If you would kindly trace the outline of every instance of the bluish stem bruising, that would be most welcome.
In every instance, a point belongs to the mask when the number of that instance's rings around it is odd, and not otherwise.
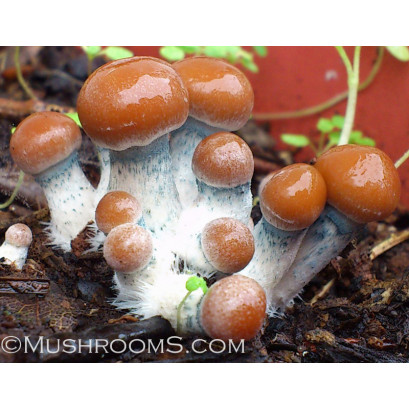
[[[35,179],[43,189],[50,209],[51,222],[48,227],[51,244],[61,248],[65,251],[71,251],[71,240],[77,236],[89,222],[94,220],[95,216],[95,197],[96,191],[85,176],[79,164],[77,154],[78,153],[74,153],[65,160],[55,166],[40,174],[35,176]]]
[[[302,290],[304,286],[330,262],[335,257],[340,254],[352,239],[364,226],[355,222],[348,218],[331,206],[326,206],[322,214],[313,225],[309,228],[291,267],[275,287],[273,293],[271,303],[275,310],[284,310]]]
[[[210,186],[200,181],[197,182],[198,190],[198,195],[194,204],[199,207],[204,207],[210,210],[219,217],[228,217],[236,219],[246,225],[248,225],[251,214],[252,204],[252,197],[250,185],[250,182],[233,188],[220,188]]]
[[[146,146],[129,148],[123,151],[111,151],[110,157],[111,163],[111,169],[109,191],[116,190],[123,190],[135,196],[141,204],[146,227],[152,232],[158,234],[174,228],[181,211],[181,207],[175,184],[172,177],[168,136],[164,135]]]
[[[183,127],[171,133],[170,146],[170,152],[172,160],[172,170],[173,176],[183,208],[191,206],[197,195],[196,179],[191,167],[192,159],[195,150],[197,146],[203,139],[212,134],[221,131],[221,129],[212,127],[189,116]]]
[[[277,228],[268,223],[264,216],[255,227],[253,234],[255,242],[255,252],[251,261],[248,266],[237,274],[246,276],[255,280],[260,284],[265,291],[267,300],[267,312],[270,313],[271,301],[273,294],[274,288],[294,261],[303,239],[306,234],[307,229],[296,231],[285,231]]]

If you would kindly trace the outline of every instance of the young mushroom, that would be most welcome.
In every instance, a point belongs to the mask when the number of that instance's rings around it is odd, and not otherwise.
[[[266,307],[266,296],[262,287],[254,280],[244,276],[234,275],[222,279],[218,281],[212,286],[204,297],[201,306],[201,324],[208,335],[213,338],[218,339],[236,341],[253,339],[261,329],[265,319]]]
[[[254,94],[250,83],[244,74],[237,68],[221,60],[207,57],[192,57],[172,64],[182,79],[189,93],[190,104],[188,120],[180,129],[172,133],[170,142],[172,159],[172,168],[176,185],[179,193],[182,205],[188,208],[193,202],[197,194],[197,190],[195,177],[190,167],[191,160],[196,147],[202,139],[218,131],[234,131],[240,129],[249,119],[254,104]]]
[[[103,243],[107,234],[116,226],[127,223],[137,223],[141,220],[142,214],[142,209],[139,202],[135,197],[128,193],[123,191],[113,191],[107,193],[102,197],[97,206],[95,212],[95,223],[96,223],[94,235],[89,240],[91,247],[90,251],[97,251],[98,249]]]
[[[253,256],[255,248],[253,235],[248,227],[239,221],[231,218],[220,218],[212,221],[207,224],[202,232],[201,239],[202,248],[206,258],[216,270],[226,274],[233,274],[245,268],[251,260]]]
[[[26,224],[17,223],[8,228],[5,234],[5,240],[0,247],[0,259],[2,259],[1,263],[8,265],[14,265],[15,269],[21,270],[25,264],[29,247],[32,241],[32,233],[30,228]]]
[[[181,208],[176,188],[172,177],[168,133],[182,126],[188,116],[188,94],[179,76],[170,65],[158,59],[149,57],[134,57],[108,63],[96,70],[86,81],[79,94],[77,105],[78,114],[85,131],[97,146],[109,149],[111,164],[109,190],[123,190],[137,197],[141,204],[147,228],[154,232],[159,232],[172,225],[178,217]]]
[[[346,145],[333,148],[318,158],[315,167],[322,175],[326,183],[329,204],[319,218],[309,229],[303,241],[299,251],[290,269],[274,289],[272,303],[276,309],[284,310],[301,291],[303,287],[335,257],[345,248],[350,241],[362,228],[364,223],[380,220],[390,215],[395,209],[399,200],[401,187],[398,173],[391,159],[381,150],[371,147],[352,145]]]
[[[315,222],[325,207],[326,199],[326,187],[323,177],[314,167],[306,164],[294,164],[281,169],[270,176],[260,194],[260,206],[263,216],[255,227],[253,232],[256,245],[256,249],[253,259],[245,269],[238,273],[255,279],[263,288],[266,292],[269,315],[276,311],[272,301],[276,286],[293,262],[301,246],[308,227]]]
[[[246,225],[249,223],[252,205],[252,199],[250,184],[254,169],[254,162],[252,152],[246,143],[239,136],[226,132],[221,132],[209,136],[202,140],[197,146],[192,159],[192,168],[197,180],[198,194],[193,204],[182,211],[176,234],[183,239],[175,241],[174,248],[175,253],[185,260],[189,266],[197,268],[199,274],[204,275],[211,273],[214,269],[207,261],[202,250],[199,237],[206,224],[215,219],[226,217],[233,218]]]
[[[73,120],[62,114],[54,112],[39,112],[31,115],[22,121],[17,127],[10,140],[10,151],[14,161],[20,169],[29,174],[33,175],[44,191],[50,211],[51,219],[49,227],[50,243],[67,251],[71,250],[71,242],[88,223],[94,219],[95,203],[95,190],[85,176],[78,161],[77,154],[82,138],[80,129]]]
[[[146,268],[153,256],[153,243],[151,235],[146,229],[132,223],[125,223],[112,228],[104,241],[103,254],[107,263],[115,272],[115,280],[120,293],[126,287],[130,288],[136,286],[146,278]]]

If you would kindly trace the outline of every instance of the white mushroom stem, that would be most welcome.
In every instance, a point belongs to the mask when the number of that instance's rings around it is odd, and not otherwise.
[[[250,263],[241,271],[237,274],[246,276],[255,280],[259,283],[266,293],[267,305],[267,313],[270,314],[274,312],[271,308],[274,288],[292,264],[298,252],[303,239],[308,229],[296,231],[285,231],[277,228],[268,223],[264,216],[256,225],[253,232],[255,243],[255,253]]]
[[[50,209],[51,221],[48,227],[48,231],[51,244],[67,251],[71,251],[71,240],[77,236],[89,222],[94,220],[95,206],[95,190],[90,183],[83,172],[78,162],[77,153],[74,153],[65,160],[45,171],[35,176],[35,179],[43,189]]]
[[[6,241],[4,241],[0,248],[0,259],[4,258],[2,264],[10,265],[14,264],[17,269],[20,270],[22,269],[26,261],[27,256],[29,247],[19,247],[12,244]]]
[[[362,229],[363,225],[353,221],[332,207],[327,205],[322,214],[313,225],[309,228],[292,265],[275,287],[273,293],[271,304],[274,309],[283,311],[302,290],[305,285],[329,263],[331,259],[339,255],[357,233]]]
[[[233,188],[222,188],[210,186],[201,181],[197,181],[198,191],[198,195],[195,202],[196,206],[205,208],[216,214],[222,214],[218,217],[230,217],[238,220],[247,226],[251,215],[252,205],[252,197],[250,185],[250,182]]]
[[[100,167],[100,180],[96,192],[95,198],[96,206],[101,199],[108,191],[110,176],[110,150],[96,146]]]
[[[143,211],[143,215],[147,228],[153,232],[159,233],[174,226],[179,216],[181,209],[177,191],[172,177],[168,135],[164,135],[146,146],[135,147],[122,151],[110,151],[111,169],[109,190],[123,190],[133,195],[140,201]]]
[[[193,154],[197,146],[203,139],[212,134],[222,131],[222,129],[212,127],[189,116],[183,127],[171,133],[170,146],[170,152],[172,159],[172,170],[174,179],[179,195],[182,206],[186,208],[192,205],[197,195],[198,191],[196,183],[196,178],[191,168]]]

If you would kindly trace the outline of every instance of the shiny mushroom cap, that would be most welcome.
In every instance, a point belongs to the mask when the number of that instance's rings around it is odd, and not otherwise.
[[[115,227],[127,223],[135,223],[142,217],[142,209],[138,200],[130,194],[124,191],[113,191],[106,194],[98,203],[95,213],[96,224],[101,231],[107,234]]]
[[[32,233],[30,228],[24,224],[18,223],[13,225],[8,228],[5,234],[5,240],[10,244],[16,247],[29,247],[32,241]]]
[[[190,110],[189,115],[211,126],[231,131],[241,128],[249,119],[254,103],[254,94],[250,83],[244,74],[237,68],[219,59],[204,57],[192,57],[172,64],[181,77],[189,93],[190,103]]]
[[[32,114],[23,120],[17,127],[11,138],[10,145],[10,152],[14,161],[23,172],[33,175],[39,174],[67,158],[75,151],[79,149],[82,140],[81,131],[74,121],[65,115],[57,112],[41,112]]]
[[[215,339],[238,341],[243,339],[249,340],[255,337],[260,330],[264,321],[266,309],[266,296],[262,287],[254,280],[248,277],[239,275],[234,275],[222,279],[213,284],[205,296],[202,304],[201,313],[201,323],[206,333],[211,337]]]
[[[396,208],[400,199],[401,185],[398,173],[391,159],[382,151],[373,147],[353,145],[343,145],[331,149],[318,158],[314,167],[321,173],[325,180],[328,192],[328,202],[337,209],[351,219],[359,223],[364,223],[381,220],[390,215]]]
[[[300,230],[309,227],[319,216],[323,210],[326,202],[327,195],[326,186],[323,178],[319,172],[312,166],[305,164],[295,164],[286,167],[272,174],[267,181],[260,195],[260,205],[263,216],[268,222],[279,229],[291,231],[296,230]]]
[[[226,132],[218,132],[202,140],[196,148],[192,161],[192,169],[196,177],[208,185],[221,188],[232,188],[250,182],[254,171],[254,162],[253,155],[248,145],[241,138],[234,134]]]
[[[169,64],[159,59],[150,57],[133,57],[107,63],[95,71],[85,82],[78,97],[77,106],[79,117],[85,131],[96,144],[103,147],[119,151],[135,146],[146,146],[156,139],[180,127],[187,119],[189,107],[188,94],[179,76]]]
[[[253,257],[255,249],[253,236],[249,228],[238,220],[231,218],[219,218],[210,222],[204,227],[201,238],[202,248],[207,259],[217,270],[227,274],[235,273],[246,267]]]
[[[152,239],[150,233],[142,227],[129,223],[120,225],[112,229],[105,240],[103,251],[104,257],[109,266],[117,272],[126,273],[131,273],[143,269],[151,260],[153,249]]]

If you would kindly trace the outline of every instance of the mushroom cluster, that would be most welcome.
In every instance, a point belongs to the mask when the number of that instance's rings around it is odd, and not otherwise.
[[[351,145],[335,148],[320,157],[314,165],[294,164],[269,175],[263,183],[260,193],[261,220],[254,226],[251,218],[252,200],[250,185],[254,169],[253,155],[247,144],[232,132],[243,126],[250,116],[254,100],[250,83],[241,71],[227,63],[207,57],[193,57],[171,65],[159,59],[147,57],[134,57],[104,64],[87,79],[78,97],[77,109],[84,131],[96,145],[103,159],[103,180],[97,189],[92,188],[80,169],[75,153],[81,141],[79,130],[67,119],[63,121],[59,114],[35,114],[21,123],[12,138],[10,147],[14,160],[24,170],[33,174],[45,189],[51,212],[51,229],[68,250],[70,242],[89,221],[95,222],[99,232],[95,246],[102,245],[105,259],[115,272],[116,299],[113,304],[146,318],[161,314],[182,334],[207,334],[215,339],[252,339],[261,329],[266,315],[284,311],[307,283],[335,256],[340,253],[367,221],[383,219],[394,210],[399,200],[400,184],[395,167],[389,158],[378,149]],[[208,291],[191,291],[188,283],[192,277],[216,280]]]

